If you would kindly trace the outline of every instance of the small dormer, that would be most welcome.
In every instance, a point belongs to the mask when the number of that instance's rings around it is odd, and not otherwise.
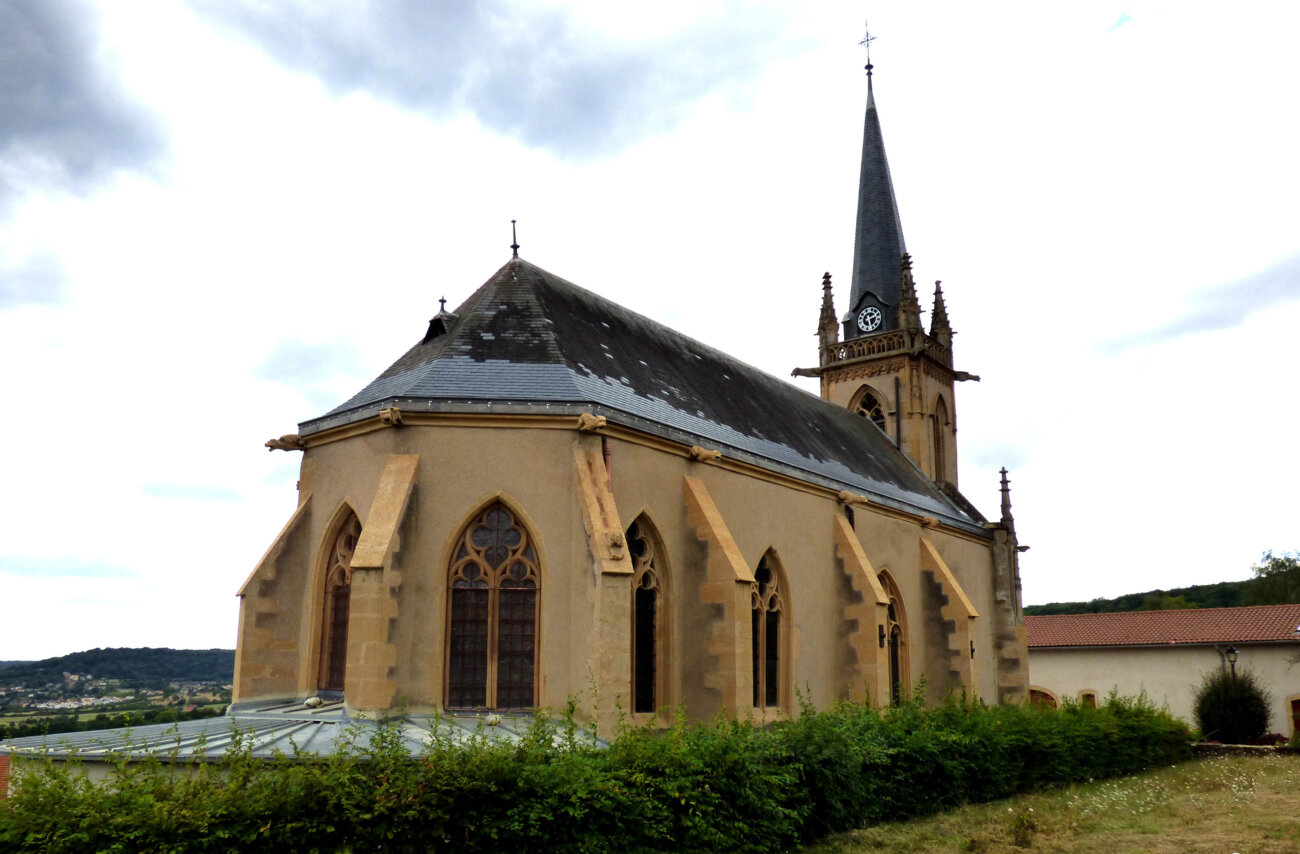
[[[421,343],[427,343],[452,330],[459,319],[459,316],[446,310],[446,298],[439,298],[440,310],[430,321],[427,332]]]

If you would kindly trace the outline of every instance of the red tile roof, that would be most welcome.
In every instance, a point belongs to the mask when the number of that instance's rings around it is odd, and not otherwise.
[[[1300,604],[1264,606],[1092,614],[1028,616],[1024,618],[1030,648],[1055,647],[1163,645],[1174,644],[1300,642]]]

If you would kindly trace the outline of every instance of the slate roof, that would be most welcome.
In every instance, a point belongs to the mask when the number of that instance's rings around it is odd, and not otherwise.
[[[856,314],[865,295],[870,292],[888,306],[896,309],[899,305],[902,279],[901,258],[906,251],[897,204],[885,151],[879,119],[869,76],[860,176],[850,301],[848,316]],[[899,320],[896,311],[885,311],[884,329],[898,328]]]
[[[458,308],[447,332],[427,336],[351,399],[325,415],[299,425],[302,436],[371,416],[382,407],[396,406],[405,411],[590,412],[631,427],[679,441],[722,450],[724,454],[829,487],[867,494],[873,500],[986,534],[980,520],[946,496],[872,423],[518,258],[512,258]]]
[[[255,758],[330,756],[345,744],[363,755],[379,731],[380,723],[373,719],[347,717],[340,702],[329,703],[312,710],[299,701],[242,704],[232,707],[229,716],[118,729],[32,736],[0,742],[0,754],[20,755],[25,754],[104,760],[120,755],[139,759],[150,755],[168,761],[218,762],[233,749],[247,749]],[[440,716],[430,715],[403,717],[399,723],[401,742],[409,754],[419,755],[433,738],[462,743],[477,739],[518,743],[535,721],[530,714],[504,715],[497,725],[490,725],[487,713]],[[606,743],[580,730],[575,737],[600,747]],[[556,733],[559,744],[564,734]]]
[[[1120,646],[1147,646],[1187,644],[1300,642],[1300,604],[1096,614],[1024,616],[1024,623],[1028,631],[1028,647],[1033,648]]]

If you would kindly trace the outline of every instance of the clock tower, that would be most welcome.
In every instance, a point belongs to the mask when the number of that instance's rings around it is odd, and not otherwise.
[[[932,480],[957,487],[955,382],[978,378],[953,368],[952,335],[941,286],[936,280],[928,332],[924,327],[911,264],[905,245],[872,86],[872,64],[866,65],[868,85],[849,304],[845,314],[836,319],[830,273],[824,276],[821,316],[818,331],[820,355],[818,368],[795,370],[795,375],[819,377],[822,397],[855,412],[881,428]]]

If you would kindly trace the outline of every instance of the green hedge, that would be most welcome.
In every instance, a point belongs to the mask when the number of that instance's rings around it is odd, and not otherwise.
[[[413,760],[400,745],[397,726],[386,727],[367,750],[347,749],[326,760],[253,760],[245,749],[234,749],[220,765],[197,766],[180,775],[153,761],[120,766],[108,780],[95,785],[74,765],[43,762],[22,772],[10,799],[0,802],[0,850],[9,851],[336,851],[775,851],[837,831],[1059,784],[1128,773],[1189,756],[1187,726],[1145,702],[1112,698],[1095,710],[1071,706],[1058,710],[950,702],[931,709],[913,701],[881,712],[845,703],[821,712],[806,707],[798,719],[766,727],[736,721],[625,732],[604,750],[585,746],[564,723],[540,720],[520,745],[435,743]]]

